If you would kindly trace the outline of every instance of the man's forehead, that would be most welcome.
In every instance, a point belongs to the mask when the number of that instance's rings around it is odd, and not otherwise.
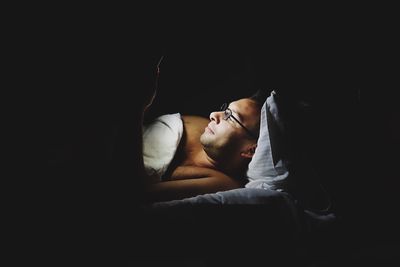
[[[238,113],[239,112],[242,110],[255,110],[257,106],[256,102],[251,99],[245,98],[241,99],[238,100],[234,101],[233,101],[229,103],[229,107],[233,107],[238,109]]]
[[[229,107],[236,115],[242,119],[247,115],[252,115],[256,112],[258,112],[256,103],[253,100],[245,98],[244,99],[240,99],[229,103]]]

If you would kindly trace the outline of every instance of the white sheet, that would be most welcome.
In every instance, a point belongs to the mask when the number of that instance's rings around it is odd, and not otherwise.
[[[169,114],[158,117],[155,121],[148,125],[145,125],[143,131],[143,156],[146,173],[151,176],[153,181],[161,181],[161,178],[167,169],[175,154],[183,134],[183,123],[179,112],[174,114]]]

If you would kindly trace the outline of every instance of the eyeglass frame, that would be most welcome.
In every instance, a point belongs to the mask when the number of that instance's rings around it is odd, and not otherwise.
[[[248,135],[254,139],[257,139],[257,136],[247,128],[233,115],[233,111],[227,106],[229,106],[228,103],[224,103],[219,110],[224,112],[224,117],[223,119],[227,121],[230,117],[231,117],[244,129]]]

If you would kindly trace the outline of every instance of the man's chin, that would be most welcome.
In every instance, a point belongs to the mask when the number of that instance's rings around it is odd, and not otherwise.
[[[210,137],[212,136],[210,134],[205,132],[206,133],[203,133],[200,137],[200,142],[203,146],[204,147],[209,147],[212,141]]]
[[[200,142],[204,147],[204,144],[206,140],[207,139],[205,135],[206,135],[205,131],[200,137]]]

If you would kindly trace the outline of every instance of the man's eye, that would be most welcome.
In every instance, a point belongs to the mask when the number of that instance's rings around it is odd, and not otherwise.
[[[235,121],[232,116],[230,116],[226,119],[229,120],[231,122],[235,123]]]

